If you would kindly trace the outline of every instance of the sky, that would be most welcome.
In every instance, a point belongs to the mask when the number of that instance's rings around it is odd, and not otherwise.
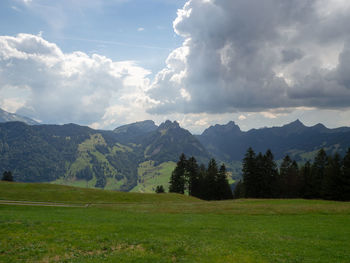
[[[198,134],[211,125],[234,121],[243,130],[263,127],[280,126],[298,119],[308,126],[322,123],[331,128],[350,125],[350,26],[350,2],[346,0],[234,0],[56,0],[0,0],[0,109],[27,116],[43,123],[53,124],[75,123],[101,129],[112,129],[124,124],[151,119],[158,124],[168,119],[178,121],[182,127]]]

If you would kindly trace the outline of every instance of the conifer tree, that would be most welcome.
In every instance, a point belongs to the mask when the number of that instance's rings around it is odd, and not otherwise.
[[[265,161],[266,161],[264,156],[260,151],[256,157],[256,164],[254,178],[255,176],[255,181],[253,182],[254,190],[253,195],[250,197],[257,198],[261,198],[266,197],[266,189],[267,183],[265,180],[267,171],[265,165]]]
[[[324,175],[322,182],[322,198],[330,200],[341,200],[341,187],[342,189],[341,181],[342,177],[341,170],[341,159],[338,153],[336,153],[333,157],[329,155],[327,164],[325,168]]]
[[[224,164],[222,164],[219,171],[217,181],[217,187],[218,189],[217,196],[219,200],[232,199],[233,197],[232,191],[228,181],[227,179],[227,175],[226,168]]]
[[[308,160],[301,169],[300,172],[301,184],[300,189],[301,187],[300,193],[301,197],[309,199],[313,197],[312,177],[311,172],[311,164]]]
[[[273,186],[277,177],[278,170],[272,153],[269,149],[264,155],[260,153],[256,156],[255,163],[255,170],[254,177],[255,179],[253,184],[254,188],[253,194],[249,197],[262,198],[271,198],[273,195]]]
[[[278,173],[277,165],[276,164],[274,160],[274,157],[270,149],[268,149],[262,159],[261,162],[259,169],[261,172],[261,177],[260,175],[261,180],[260,189],[261,189],[260,196],[265,198],[269,198],[273,197],[273,191],[272,187],[277,177]]]
[[[11,171],[5,171],[3,174],[2,181],[4,181],[13,182],[14,180],[13,176]]]
[[[192,157],[187,161],[187,165],[186,168],[187,172],[186,174],[188,177],[188,187],[189,195],[197,197],[200,197],[200,193],[201,189],[200,190],[201,184],[201,180],[200,176],[199,169],[196,159],[193,157]]]
[[[199,181],[199,189],[198,196],[196,197],[206,200],[209,198],[207,198],[209,190],[209,188],[207,184],[207,175],[206,177],[207,172],[206,168],[204,164],[201,164],[199,167],[199,175],[198,173]]]
[[[278,191],[277,196],[277,197],[281,197],[285,198],[286,197],[287,189],[287,178],[290,171],[291,165],[292,165],[292,161],[288,154],[286,155],[283,160],[280,166],[279,176],[278,177],[277,184],[278,186],[276,190]]]
[[[289,185],[290,185],[289,189],[290,197],[297,198],[295,197],[300,197],[301,181],[299,174],[299,168],[297,162],[294,160],[293,160],[290,173]]]
[[[169,192],[184,194],[185,190],[185,176],[187,163],[186,156],[182,153],[173,172],[172,173],[169,184]]]
[[[279,185],[280,189],[279,193],[279,197],[288,198],[295,198],[299,196],[300,188],[299,171],[297,163],[290,158],[289,155],[286,155],[280,167],[279,180]]]
[[[242,180],[239,180],[235,185],[233,194],[233,198],[236,199],[241,198],[245,196],[244,191],[244,186]]]
[[[206,176],[207,192],[207,200],[217,200],[218,198],[217,194],[218,190],[217,180],[218,176],[218,168],[215,159],[211,159],[208,164],[207,172]]]
[[[350,201],[350,147],[343,159],[342,165],[341,184],[342,185],[341,190],[341,200],[346,201]]]
[[[242,170],[243,174],[243,183],[245,191],[245,197],[256,197],[256,191],[257,189],[256,184],[257,180],[256,176],[257,172],[256,157],[255,153],[251,147],[249,147],[247,151],[243,160],[243,166]]]
[[[312,194],[312,198],[321,198],[322,194],[322,183],[324,175],[326,165],[327,165],[328,158],[323,148],[321,149],[320,149],[315,158],[315,159],[311,168]]]
[[[155,192],[158,193],[164,193],[165,191],[163,185],[158,185],[156,188]]]

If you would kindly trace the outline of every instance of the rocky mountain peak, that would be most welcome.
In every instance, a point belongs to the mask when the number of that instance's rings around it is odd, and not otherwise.
[[[160,130],[169,129],[173,129],[180,128],[180,126],[178,122],[176,121],[172,122],[169,120],[164,121],[166,122],[161,123],[158,129]]]
[[[211,126],[202,133],[202,135],[210,135],[219,133],[223,134],[224,133],[233,133],[238,134],[236,133],[241,133],[241,131],[239,127],[234,121],[231,121],[224,125],[222,125],[216,124],[215,126]]]

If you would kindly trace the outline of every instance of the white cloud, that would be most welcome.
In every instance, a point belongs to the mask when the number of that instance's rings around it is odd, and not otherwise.
[[[140,27],[136,30],[140,32],[141,32],[145,30],[143,27]]]
[[[175,33],[184,38],[183,46],[174,50],[168,57],[165,68],[158,73],[148,94],[159,102],[149,109],[149,113],[166,114],[178,112],[187,113],[218,113],[243,111],[262,112],[270,118],[277,118],[271,109],[286,107],[346,108],[350,106],[350,31],[347,25],[350,24],[350,4],[343,0],[317,0],[305,1],[255,0],[217,1],[189,0],[177,14],[174,24]]]
[[[240,120],[244,120],[248,118],[244,115],[241,115],[237,118]]]
[[[4,110],[12,113],[17,111],[17,110],[25,105],[25,102],[17,99],[18,98],[4,98],[6,99],[1,99],[1,102],[0,102],[2,106],[1,108],[4,109]]]
[[[260,114],[266,118],[272,119],[276,119],[277,117],[277,115],[276,115],[271,112],[261,112]]]
[[[146,100],[144,92],[149,84],[147,76],[150,72],[131,61],[116,62],[106,57],[95,54],[90,56],[82,52],[63,53],[58,46],[45,40],[40,35],[20,34],[14,37],[6,36],[0,36],[0,107],[34,117],[48,123],[62,123],[73,122],[86,125],[96,123],[103,127],[105,123],[113,125],[129,118],[121,115],[133,115],[132,106],[140,112]],[[119,112],[110,110],[114,107],[122,110]],[[127,113],[126,108],[132,113]]]

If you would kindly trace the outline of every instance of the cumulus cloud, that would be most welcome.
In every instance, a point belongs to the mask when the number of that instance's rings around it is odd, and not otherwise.
[[[247,119],[245,115],[240,115],[238,118],[239,120],[243,120]]]
[[[321,108],[339,108],[350,107],[350,27],[350,5],[348,1],[338,0],[283,1],[277,0],[238,0],[234,1],[206,0],[189,0],[178,13],[174,25],[174,32],[184,38],[183,45],[171,53],[166,62],[166,67],[158,73],[148,93],[156,102],[147,111],[159,114],[175,112],[192,113],[217,113],[243,111],[269,112],[270,109],[285,107],[293,108],[303,106]]]
[[[88,125],[94,123],[103,126],[103,121],[108,124],[121,123],[122,115],[126,112],[111,111],[112,106],[117,105],[122,108],[135,104],[135,108],[143,108],[143,103],[147,103],[144,92],[149,84],[147,76],[150,72],[131,61],[116,62],[106,57],[95,54],[90,56],[82,52],[65,53],[55,44],[47,41],[39,36],[27,34],[20,34],[14,37],[8,36],[0,36],[0,106],[41,120],[46,123],[62,123],[73,122]]]

